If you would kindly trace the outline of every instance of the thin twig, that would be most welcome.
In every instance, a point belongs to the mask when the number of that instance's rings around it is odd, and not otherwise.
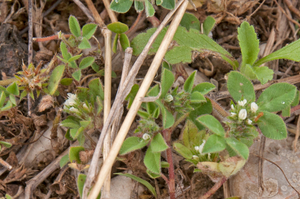
[[[177,10],[180,7],[184,0],[181,0],[176,6],[176,8],[169,13],[165,18],[161,24],[150,38],[148,42],[140,55],[133,66],[128,75],[123,85],[118,92],[113,105],[106,122],[105,122],[101,132],[101,134],[96,147],[87,176],[83,192],[83,199],[87,198],[87,193],[89,192],[92,183],[96,174],[97,163],[101,153],[104,138],[113,121],[115,115],[127,95],[130,91],[133,84],[135,78],[149,51],[152,44],[155,40],[158,35],[161,31],[166,25],[170,19]]]
[[[105,77],[104,92],[104,113],[103,122],[105,122],[110,111],[111,107],[111,78],[112,68],[111,61],[112,55],[111,42],[111,38],[112,34],[110,30],[106,29],[101,33],[103,33],[105,40],[105,74],[104,79]],[[111,131],[109,130],[105,137],[103,149],[103,160],[105,161],[109,153],[111,146]],[[102,199],[109,199],[110,197],[110,188],[111,176],[107,175],[103,190],[101,196]],[[111,173],[111,170],[109,170],[108,173]]]
[[[300,20],[300,11],[296,8],[295,8],[290,0],[284,0],[284,1],[289,9],[295,14],[297,15]]]
[[[300,132],[300,116],[299,114],[298,118],[296,131],[295,138],[293,142],[293,148],[296,153],[297,150],[297,143],[299,138]]]
[[[267,0],[263,0],[263,2],[259,5],[257,9],[248,16],[246,17],[249,22],[250,20],[250,19],[261,7],[265,2]]]
[[[188,4],[188,0],[185,0],[180,2],[181,7],[180,7],[165,36],[156,54],[152,63],[136,96],[124,121],[116,138],[114,142],[111,150],[107,159],[104,163],[98,176],[95,185],[92,189],[88,198],[93,199],[97,197],[104,182],[104,181],[116,158],[123,142],[141,104],[140,98],[144,97],[153,80],[165,54],[171,42]],[[93,164],[93,159],[95,163],[99,156],[95,157],[96,152],[97,148],[96,149],[92,160],[91,167]],[[99,141],[97,145],[102,145],[101,141],[101,137],[100,137]],[[103,130],[101,135],[102,136],[104,132]],[[150,49],[143,50],[147,51]],[[90,173],[91,166],[89,171]],[[127,79],[125,83],[126,85]]]
[[[263,159],[259,159],[258,168],[258,186],[262,191],[264,190],[263,183],[263,163],[264,163]],[[260,157],[263,157],[264,150],[265,148],[266,138],[263,134],[261,137],[261,140],[260,144],[259,153]],[[257,130],[261,133],[260,129]]]
[[[97,22],[101,29],[102,29],[107,26],[105,24],[104,22],[97,11],[92,1],[90,0],[85,0],[89,9],[92,13],[93,17],[93,19],[94,17],[96,24]]]
[[[131,34],[129,33],[132,32],[140,20],[143,13],[143,11],[141,11],[138,15],[138,16],[134,23],[130,28],[129,30],[124,33],[127,35]]]
[[[287,18],[289,20],[295,24],[299,27],[300,27],[300,24],[295,20],[290,17],[279,4],[276,0],[273,1],[277,4],[278,7]]]
[[[9,170],[13,169],[12,168],[12,166],[1,158],[0,159],[0,164],[7,168]]]
[[[280,166],[274,162],[270,160],[265,158],[253,153],[251,153],[251,154],[260,158],[269,162],[273,164],[280,169],[285,178],[288,183],[295,191],[298,195],[299,196],[300,196],[300,192],[290,183],[284,172]]]
[[[117,22],[118,20],[115,14],[110,8],[110,4],[109,0],[103,0],[104,5],[112,22]]]
[[[89,9],[85,7],[85,5],[79,0],[73,0],[78,7],[82,10],[89,19],[90,21],[94,21],[94,19]]]
[[[225,177],[222,178],[216,183],[215,184],[209,191],[199,198],[200,199],[207,199],[211,196],[222,186],[225,181],[226,183],[227,178]]]
[[[33,25],[32,12],[33,0],[28,0],[28,23],[29,27],[28,32],[28,65],[32,63],[33,53],[33,47],[32,43],[33,33]],[[31,114],[31,98],[29,94],[27,94],[28,108],[28,116],[32,115]]]

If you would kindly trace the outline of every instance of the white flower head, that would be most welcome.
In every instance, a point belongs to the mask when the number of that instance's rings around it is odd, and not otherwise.
[[[195,146],[194,149],[197,151],[199,151],[199,146]]]
[[[247,102],[247,100],[245,99],[242,101],[238,101],[238,104],[241,106],[245,106],[245,105]]]
[[[239,112],[239,116],[238,114],[239,119],[244,120],[245,120],[247,116],[247,112],[246,109],[241,109]]]
[[[68,98],[65,102],[64,105],[67,106],[72,106],[76,104],[76,101],[75,101],[77,98],[76,94],[68,93],[67,96],[68,94]]]
[[[254,102],[252,102],[251,105],[251,110],[254,114],[258,109],[258,105]]]
[[[250,126],[252,124],[252,120],[248,119],[247,122]]]
[[[146,134],[143,134],[142,138],[144,139],[142,140],[147,140],[151,139],[151,137],[148,133],[144,133]]]
[[[236,114],[235,112],[231,112],[231,116],[233,117],[237,115]]]

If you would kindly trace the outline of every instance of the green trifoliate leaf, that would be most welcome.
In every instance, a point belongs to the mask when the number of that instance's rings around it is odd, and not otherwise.
[[[238,36],[239,44],[241,48],[242,56],[242,66],[247,65],[245,64],[253,65],[258,56],[259,50],[259,41],[256,34],[253,26],[249,26],[251,25],[247,22],[243,22],[239,28],[238,29]]]
[[[153,141],[152,139],[150,146],[151,144],[151,148],[153,153],[157,152],[161,152],[166,150],[168,147],[168,146],[165,141],[161,134],[159,132],[158,134],[154,136]]]
[[[120,155],[124,155],[131,152],[142,148],[146,146],[149,141],[148,139],[147,141],[142,139],[143,138],[135,137],[130,137],[126,139],[123,143],[119,152]]]
[[[69,19],[69,27],[72,34],[76,37],[80,37],[81,35],[81,31],[80,26],[78,21],[74,16],[70,16]]]
[[[50,95],[53,95],[57,89],[62,77],[63,77],[64,72],[65,68],[65,65],[60,65],[58,66],[53,70],[49,80],[48,90]]]
[[[299,62],[300,60],[300,39],[296,40],[298,41],[291,42],[293,43],[287,45],[279,50],[278,50],[259,60],[254,64],[254,66],[258,66],[262,65],[262,64],[273,60],[282,59],[286,59],[295,61]]]
[[[167,93],[170,89],[172,86],[174,82],[175,78],[172,72],[172,71],[165,69],[163,69],[161,77],[161,92],[160,99],[164,99]]]
[[[241,100],[243,98],[249,101],[251,101],[255,100],[255,95],[254,88],[251,82],[244,76],[241,73],[234,71],[229,73],[227,84],[228,90],[231,95],[236,102]]]
[[[92,37],[95,32],[97,28],[97,25],[95,24],[87,24],[83,26],[82,31],[82,36],[86,38],[88,40]]]
[[[191,159],[193,156],[193,155],[190,149],[183,145],[179,143],[174,143],[173,147],[175,151],[185,158],[187,159]]]
[[[108,24],[107,27],[108,29],[117,34],[120,34],[126,32],[128,30],[128,26],[126,24],[119,22],[113,22],[115,23]]]
[[[220,136],[224,136],[225,135],[225,131],[221,124],[216,118],[211,115],[204,115],[197,118],[198,123],[199,122],[206,127],[211,131],[216,134]]]
[[[188,30],[190,30],[190,28],[192,28],[200,31],[200,23],[198,19],[193,14],[189,13],[185,13],[181,20],[180,25],[184,27]]]
[[[147,168],[152,172],[156,174],[160,174],[161,168],[161,162],[160,164],[161,154],[159,152],[153,153],[150,145],[147,150],[144,159],[144,163]]]
[[[131,0],[115,0],[111,2],[110,8],[114,11],[120,13],[125,13],[129,10],[132,5],[133,1]]]
[[[208,15],[203,24],[203,34],[208,35],[209,33],[213,28],[215,24],[215,19],[213,17],[209,16]]]
[[[184,91],[189,92],[187,93],[191,93],[193,88],[195,76],[196,75],[196,71],[194,71],[186,80],[184,84]]]
[[[211,135],[208,139],[205,144],[202,152],[205,153],[213,153],[223,151],[226,147],[226,143],[224,138],[215,134]]]
[[[93,57],[86,57],[82,59],[79,65],[80,70],[81,69],[84,69],[88,67],[94,62],[95,58]]]
[[[257,103],[259,107],[259,111],[265,111],[274,112],[282,110],[291,105],[296,95],[296,91],[297,91],[296,87],[290,84],[286,83],[278,83],[272,85],[266,89],[262,93],[257,101]]]
[[[278,140],[284,139],[287,137],[287,133],[285,124],[283,120],[278,115],[265,111],[263,111],[263,116],[259,118],[259,122],[258,123],[259,128],[263,134],[265,136],[268,138]]]
[[[226,142],[235,152],[246,160],[248,159],[249,155],[249,151],[248,146],[234,138],[230,137],[228,138],[226,138]]]

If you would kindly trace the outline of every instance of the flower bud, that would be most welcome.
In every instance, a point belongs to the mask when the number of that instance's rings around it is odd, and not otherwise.
[[[167,94],[165,97],[165,101],[168,102],[174,101],[173,100],[173,96],[171,94]]]
[[[238,119],[245,120],[247,116],[247,113],[246,109],[241,109],[238,116],[240,118]]]
[[[235,108],[233,104],[231,104],[231,109],[234,110],[235,110]]]
[[[252,124],[252,120],[248,119],[247,122],[247,124],[251,125]]]
[[[151,137],[148,133],[144,133],[146,134],[143,134],[142,138],[145,140],[147,140],[151,139]]]
[[[237,115],[236,114],[235,112],[231,112],[231,116],[233,117]]]
[[[238,101],[238,103],[240,106],[244,106],[247,102],[247,100],[245,99],[242,101]]]
[[[251,110],[254,114],[258,109],[258,105],[254,102],[252,102],[251,105]]]

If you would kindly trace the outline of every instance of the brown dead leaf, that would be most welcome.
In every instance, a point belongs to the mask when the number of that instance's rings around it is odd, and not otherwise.
[[[47,95],[43,96],[38,106],[38,112],[42,112],[49,108],[54,107],[54,100],[52,96],[50,95]]]

